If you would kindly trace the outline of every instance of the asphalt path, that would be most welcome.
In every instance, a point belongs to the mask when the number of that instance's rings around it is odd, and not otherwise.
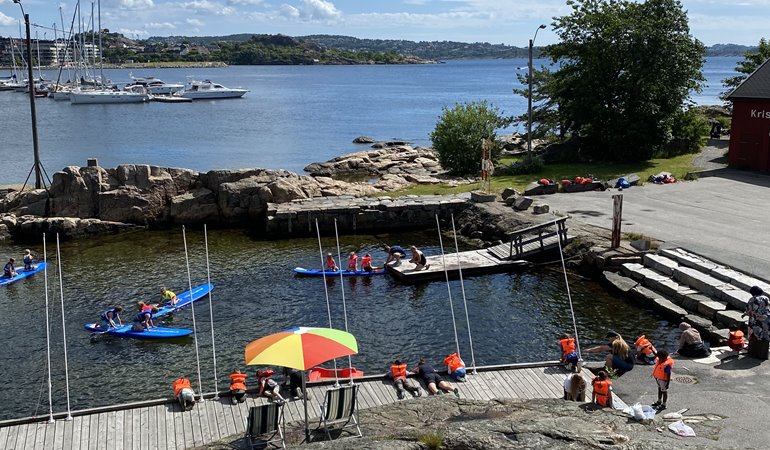
[[[612,229],[613,195],[623,194],[622,233],[637,233],[663,242],[664,247],[681,247],[727,266],[765,280],[770,280],[770,176],[731,169],[720,169],[712,176],[687,181],[661,185],[648,183],[623,190],[611,189],[602,192],[562,193],[537,197],[536,202],[548,204],[553,212],[569,215],[572,219],[594,226]]]

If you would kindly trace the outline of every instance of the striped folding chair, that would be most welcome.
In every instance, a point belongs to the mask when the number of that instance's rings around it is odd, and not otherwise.
[[[325,430],[327,437],[331,440],[330,430],[335,427],[341,425],[340,430],[350,427],[355,427],[357,432],[356,437],[362,437],[362,433],[358,423],[357,416],[356,400],[358,388],[358,385],[349,385],[330,389],[326,391],[324,403],[320,405],[321,413],[320,426]]]
[[[259,406],[250,406],[246,432],[246,436],[249,440],[250,449],[260,445],[266,447],[272,444],[278,447],[277,442],[280,442],[280,448],[286,449],[284,438],[283,429],[284,414],[283,416],[283,404],[270,403]],[[270,433],[273,433],[266,440],[261,437]]]

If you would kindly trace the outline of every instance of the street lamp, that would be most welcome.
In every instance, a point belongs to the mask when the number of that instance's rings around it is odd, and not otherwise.
[[[26,41],[28,77],[28,83],[31,117],[33,144],[35,179],[35,189],[42,189],[43,183],[39,153],[38,137],[36,119],[35,94],[35,86],[33,78],[32,59],[30,27],[30,22],[29,15],[25,13],[20,0],[13,0],[14,3],[18,4],[25,19],[26,33]]]
[[[527,154],[528,162],[532,162],[532,108],[533,74],[532,76],[533,68],[533,46],[539,30],[547,28],[545,24],[540,24],[536,30],[533,38],[529,40],[528,79],[528,112],[527,135]]]

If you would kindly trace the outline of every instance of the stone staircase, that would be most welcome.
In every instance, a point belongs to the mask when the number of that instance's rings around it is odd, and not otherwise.
[[[751,296],[748,292],[751,286],[757,285],[766,291],[770,291],[770,283],[731,269],[680,248],[660,249],[657,253],[645,253],[640,262],[627,262],[621,265],[619,272],[604,271],[605,280],[612,286],[643,306],[652,308],[674,321],[685,321],[700,331],[703,337],[715,344],[722,344],[726,341],[729,326],[744,323],[745,319],[741,316]]]

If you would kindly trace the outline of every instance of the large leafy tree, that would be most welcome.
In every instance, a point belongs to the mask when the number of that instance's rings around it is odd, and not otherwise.
[[[545,106],[551,110],[551,125],[559,124],[563,133],[578,140],[582,157],[599,160],[636,161],[649,159],[652,155],[663,150],[672,139],[672,128],[684,109],[691,91],[700,91],[703,80],[701,69],[705,53],[704,45],[690,35],[687,16],[679,0],[648,0],[641,2],[622,0],[568,0],[572,14],[555,18],[552,25],[561,42],[544,48],[543,54],[557,64],[556,69],[537,85],[550,100]],[[544,110],[537,112],[549,118]]]
[[[510,124],[512,119],[502,116],[499,110],[485,101],[455,104],[452,108],[445,107],[435,127],[430,136],[434,148],[438,155],[439,161],[443,168],[456,175],[469,175],[478,174],[481,169],[482,143],[485,139],[495,142],[496,130]],[[499,150],[496,144],[491,149],[493,159],[497,158]]]
[[[744,59],[738,62],[734,70],[740,74],[722,80],[724,88],[729,88],[719,96],[721,100],[727,101],[726,97],[752,73],[761,65],[770,58],[770,43],[765,38],[761,38],[758,47],[756,51],[748,51],[744,53]]]

